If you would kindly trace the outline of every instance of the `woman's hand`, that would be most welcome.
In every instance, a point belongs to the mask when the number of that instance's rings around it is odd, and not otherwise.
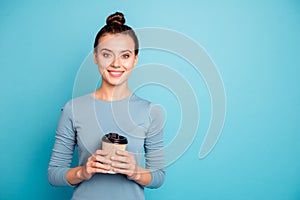
[[[145,186],[149,184],[152,178],[150,171],[147,169],[142,168],[142,167],[137,165],[134,157],[135,156],[130,153],[126,151],[117,150],[116,152],[116,156],[111,157],[112,163],[112,170],[117,173],[126,175],[128,179],[132,180],[136,182],[142,186]]]
[[[85,165],[84,166],[80,166],[73,168],[69,169],[66,175],[67,180],[71,185],[75,185],[85,180],[89,180],[95,173],[107,173],[110,169],[111,171],[111,160],[105,157],[108,155],[108,152],[103,150],[97,150],[93,155],[89,157]]]
[[[89,157],[86,163],[79,172],[79,177],[80,177],[84,180],[88,180],[96,173],[107,173],[110,169],[111,171],[111,160],[105,157],[106,156],[108,155],[108,152],[104,150],[97,150],[93,155]]]
[[[112,162],[111,167],[112,165],[112,170],[117,173],[127,175],[128,179],[133,180],[137,179],[138,172],[138,167],[137,167],[135,159],[133,155],[127,151],[116,150],[116,155],[111,157]]]

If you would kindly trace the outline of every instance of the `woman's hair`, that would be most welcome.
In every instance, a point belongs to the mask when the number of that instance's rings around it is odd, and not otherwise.
[[[139,44],[138,39],[135,33],[132,28],[126,25],[125,24],[125,19],[123,14],[119,12],[117,12],[107,17],[105,26],[101,28],[101,30],[97,33],[94,44],[94,50],[97,46],[100,38],[108,34],[122,34],[129,35],[133,40],[135,45],[135,49],[134,51],[136,56],[138,54],[139,48]]]

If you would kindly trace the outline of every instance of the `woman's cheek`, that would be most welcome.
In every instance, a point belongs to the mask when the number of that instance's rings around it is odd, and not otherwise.
[[[122,63],[124,67],[128,70],[132,69],[134,66],[133,67],[134,63],[133,62],[127,61],[123,63]]]
[[[98,66],[99,71],[101,74],[101,76],[104,72],[106,68],[106,67],[99,65],[101,66]]]

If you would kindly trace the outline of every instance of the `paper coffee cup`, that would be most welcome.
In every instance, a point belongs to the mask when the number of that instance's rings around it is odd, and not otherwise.
[[[102,149],[108,151],[109,153],[107,157],[110,158],[111,156],[115,156],[117,150],[121,150],[125,151],[128,143],[128,141],[126,137],[118,134],[116,133],[108,133],[102,137]],[[114,174],[116,173],[112,171],[108,171],[108,173]]]

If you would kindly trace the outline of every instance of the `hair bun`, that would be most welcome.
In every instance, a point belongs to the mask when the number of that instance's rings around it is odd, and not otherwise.
[[[106,22],[107,25],[124,25],[125,23],[125,19],[123,14],[119,12],[117,12],[107,17]]]

